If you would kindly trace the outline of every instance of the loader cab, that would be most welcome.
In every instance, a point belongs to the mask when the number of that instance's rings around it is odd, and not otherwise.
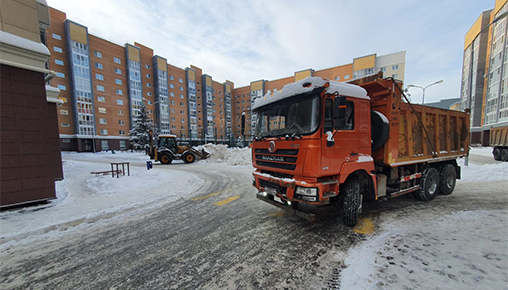
[[[177,152],[177,148],[176,135],[159,135],[159,140],[157,146],[159,151],[164,148],[171,150],[172,152],[176,154]]]

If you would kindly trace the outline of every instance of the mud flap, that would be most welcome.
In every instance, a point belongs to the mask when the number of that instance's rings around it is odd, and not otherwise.
[[[268,199],[268,198],[263,196],[259,194],[256,194],[256,197],[261,200],[275,206],[280,208],[288,212],[296,215],[309,221],[314,222],[316,219],[315,214],[306,213],[302,211],[300,211],[291,207],[276,201]]]

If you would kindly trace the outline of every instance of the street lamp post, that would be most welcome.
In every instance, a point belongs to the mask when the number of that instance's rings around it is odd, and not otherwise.
[[[415,85],[408,85],[407,88],[409,88],[414,87],[419,88],[423,90],[422,100],[422,104],[424,104],[425,92],[425,90],[429,87],[443,82],[443,80],[438,80],[440,81],[437,81],[424,87]]]

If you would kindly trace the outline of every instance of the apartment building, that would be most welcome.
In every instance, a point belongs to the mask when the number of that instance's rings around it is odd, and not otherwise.
[[[250,109],[256,99],[261,97],[268,92],[274,92],[282,89],[285,85],[302,79],[311,76],[342,82],[346,82],[377,73],[381,71],[385,77],[392,77],[399,80],[404,81],[406,51],[379,56],[375,54],[355,58],[352,63],[320,70],[308,69],[295,72],[293,76],[286,77],[275,80],[260,80],[251,82],[250,86],[235,88],[234,94],[233,105],[235,119],[233,128],[237,139],[241,132],[240,122],[242,113],[246,113],[246,140],[250,140],[254,134],[256,118],[255,114],[251,114]]]
[[[461,91],[461,110],[471,109],[471,144],[488,144],[490,128],[508,125],[508,69],[508,56],[506,51],[508,31],[508,13],[507,0],[496,0],[494,8],[481,13],[465,36]]]
[[[213,80],[212,76],[203,73],[201,68],[192,65],[184,69],[169,64],[166,58],[154,54],[153,49],[139,43],[120,45],[91,34],[86,26],[67,19],[64,12],[50,8],[51,25],[48,29],[48,47],[51,53],[49,68],[57,72],[58,77],[51,82],[61,90],[60,99],[64,102],[58,111],[61,145],[62,150],[91,151],[130,149],[129,132],[139,114],[140,108],[144,105],[158,132],[164,134],[173,133],[186,142],[195,143],[210,140],[217,142],[225,142],[231,138],[232,131],[231,96],[234,89],[234,83],[230,81],[220,83]]]

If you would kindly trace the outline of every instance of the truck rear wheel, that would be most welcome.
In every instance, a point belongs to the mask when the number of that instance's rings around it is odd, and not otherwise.
[[[419,200],[425,201],[429,201],[434,199],[439,190],[439,174],[436,168],[430,167],[423,172],[423,176],[420,180],[420,189],[414,193],[414,197]]]
[[[172,156],[170,154],[166,153],[162,154],[161,155],[159,158],[160,162],[163,164],[170,164],[173,160]]]
[[[499,161],[501,160],[501,150],[499,148],[495,148],[493,152],[493,154],[494,160]]]
[[[453,191],[456,184],[456,171],[454,166],[450,164],[445,164],[447,165],[442,166],[440,172],[440,185],[439,189],[440,189],[439,193],[443,195],[450,195]]]
[[[508,149],[504,148],[503,150],[502,148],[500,155],[500,160],[502,161],[506,161],[504,162],[508,161]]]
[[[183,159],[185,163],[193,163],[195,160],[195,156],[191,153],[186,153],[183,155]]]
[[[362,200],[360,190],[360,185],[359,181],[357,177],[353,177],[348,179],[344,185],[343,192],[343,203],[342,203],[344,215],[343,220],[345,225],[349,227],[354,227],[358,222],[358,216],[360,212],[361,214]]]

